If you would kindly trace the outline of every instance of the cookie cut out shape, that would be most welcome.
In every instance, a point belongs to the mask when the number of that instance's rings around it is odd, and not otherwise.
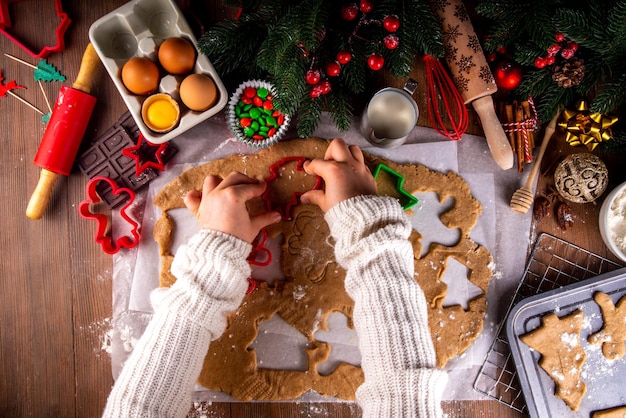
[[[586,391],[586,385],[580,378],[581,369],[586,359],[586,354],[580,345],[580,334],[583,322],[583,312],[579,309],[561,318],[553,313],[547,314],[541,318],[542,325],[535,330],[520,337],[523,342],[542,356],[539,362],[540,367],[553,379],[556,385],[555,395],[560,398],[574,411],[578,410],[582,399]]]
[[[625,339],[626,341],[626,296],[622,297],[618,303],[614,305],[610,296],[602,292],[598,292],[594,294],[594,299],[601,309],[604,322],[603,328],[599,331],[593,334],[588,337],[588,343],[595,345],[601,345],[603,354],[608,360],[618,360],[622,358],[626,352]]]
[[[316,206],[296,203],[292,206],[291,219],[266,227],[269,237],[282,237],[280,265],[285,280],[277,278],[270,283],[258,281],[236,312],[229,316],[227,328],[222,336],[211,343],[198,382],[205,387],[225,392],[240,400],[281,400],[297,398],[311,389],[323,395],[352,400],[358,387],[364,381],[361,367],[342,362],[329,374],[318,373],[318,366],[327,361],[331,348],[329,344],[315,339],[315,331],[328,329],[327,318],[333,312],[343,313],[348,319],[348,326],[352,327],[353,302],[344,289],[345,271],[335,262],[334,244],[322,211]],[[466,182],[456,173],[440,173],[417,164],[399,164],[364,153],[364,158],[371,171],[381,162],[405,177],[404,189],[409,193],[435,192],[442,202],[450,198],[456,203],[439,215],[440,221],[448,228],[460,231],[458,243],[450,246],[432,245],[423,257],[420,232],[414,230],[409,238],[414,250],[416,279],[425,294],[428,305],[429,324],[439,367],[444,367],[448,360],[462,352],[478,337],[484,322],[487,288],[492,271],[488,267],[492,260],[488,251],[468,238],[482,210],[479,202],[473,198]],[[229,156],[191,169],[183,173],[160,191],[153,202],[161,209],[161,218],[157,221],[153,233],[159,245],[162,262],[160,286],[169,286],[177,279],[169,272],[173,256],[170,249],[175,226],[167,211],[184,207],[181,191],[201,188],[203,180],[209,174],[224,177],[232,171],[242,172],[251,177],[266,177],[270,166],[275,166],[283,160],[299,156],[289,162],[292,168],[304,159],[323,158],[330,141],[309,138],[280,142],[255,154]],[[258,366],[253,344],[258,332],[258,324],[277,315],[307,338],[309,343],[305,351],[307,362],[300,370],[265,369]],[[470,301],[466,312],[460,305],[442,307],[448,286],[441,280],[449,256],[466,266],[469,280],[484,292]],[[277,203],[291,201],[295,192],[310,190],[311,185],[303,185],[296,169],[293,176],[288,165],[273,188],[271,207],[278,207]],[[260,197],[248,202],[248,209],[252,215],[267,211],[266,201]],[[441,330],[434,330],[445,317],[447,325]],[[387,178],[385,186],[394,189],[395,185]]]

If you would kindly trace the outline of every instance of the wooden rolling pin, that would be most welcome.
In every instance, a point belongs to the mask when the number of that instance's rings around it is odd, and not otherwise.
[[[34,219],[39,219],[43,216],[49,201],[56,180],[59,175],[69,175],[96,101],[96,98],[89,94],[93,76],[99,65],[100,61],[92,45],[88,44],[83,56],[78,76],[71,88],[64,86],[61,89],[34,160],[35,164],[42,168],[38,183],[31,197],[26,210],[27,217]]]
[[[498,91],[495,81],[482,50],[481,44],[474,30],[465,6],[461,0],[448,0],[444,5],[440,2],[431,1],[431,8],[439,17],[442,24],[444,39],[446,50],[445,58],[456,86],[466,104],[471,103],[480,118],[487,142],[492,155],[497,164],[503,169],[510,169],[513,165],[513,153],[509,142],[495,111],[491,95]]]

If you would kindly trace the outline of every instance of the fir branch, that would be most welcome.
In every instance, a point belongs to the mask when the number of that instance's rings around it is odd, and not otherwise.
[[[626,73],[621,73],[620,75],[603,84],[600,88],[594,99],[590,108],[591,111],[606,114],[616,110],[626,99]]]
[[[331,92],[328,96],[328,102],[329,108],[333,109],[331,116],[335,124],[340,132],[346,132],[350,129],[352,121],[352,109],[347,96],[341,92]]]
[[[322,101],[307,97],[302,101],[297,118],[297,124],[296,129],[299,136],[303,138],[311,136],[318,125],[321,117],[322,109]]]
[[[244,19],[237,21],[223,21],[211,28],[202,36],[198,42],[198,48],[200,52],[208,56],[213,65],[220,74],[224,76],[229,74],[240,68],[247,68],[249,73],[254,71],[251,67],[255,67],[255,62],[254,58],[259,47],[266,32],[262,26],[252,19]]]
[[[413,46],[413,50],[415,54],[430,55],[437,58],[443,58],[444,53],[443,36],[440,24],[435,15],[430,8],[428,2],[421,0],[411,0],[405,2],[405,8],[402,17],[407,29],[402,35],[407,37],[407,42]]]
[[[368,77],[366,65],[362,60],[353,60],[344,66],[342,71],[344,84],[346,88],[353,93],[359,94],[364,92]]]

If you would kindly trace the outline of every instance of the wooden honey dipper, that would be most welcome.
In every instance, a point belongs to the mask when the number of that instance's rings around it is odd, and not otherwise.
[[[516,212],[523,214],[527,213],[534,201],[534,195],[533,188],[534,180],[539,169],[540,165],[548,144],[556,129],[556,123],[560,113],[558,111],[546,127],[542,142],[534,164],[525,183],[522,187],[515,191],[511,199],[510,206]]]

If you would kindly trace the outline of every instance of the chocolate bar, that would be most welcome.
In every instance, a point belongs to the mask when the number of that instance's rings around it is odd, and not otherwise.
[[[136,146],[139,130],[129,112],[126,112],[114,125],[97,138],[91,146],[78,157],[78,168],[90,179],[96,176],[105,176],[115,181],[119,187],[125,187],[136,191],[147,185],[150,181],[158,176],[158,171],[150,167],[146,168],[137,175],[136,170],[136,161],[124,155],[121,150]],[[101,198],[111,210],[124,203],[127,197],[125,194],[115,195],[109,185],[105,182],[99,182],[96,190]],[[160,158],[165,163],[171,159],[177,150],[173,145],[168,143]],[[139,151],[149,152],[150,146],[142,147]]]

